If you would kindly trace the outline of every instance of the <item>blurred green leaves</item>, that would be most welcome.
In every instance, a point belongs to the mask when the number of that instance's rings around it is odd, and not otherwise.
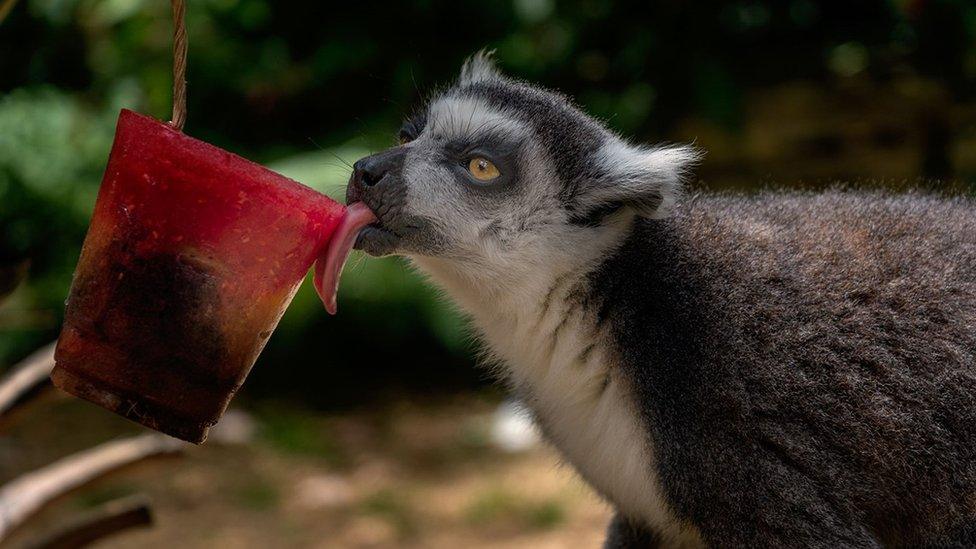
[[[0,336],[0,363],[27,352],[56,328],[65,291],[95,197],[105,155],[111,143],[115,117],[110,106],[97,111],[59,90],[45,87],[33,91],[17,90],[0,98],[0,228],[0,268],[7,269],[20,265],[29,265],[29,284],[7,302],[0,302]]]
[[[111,125],[107,129],[94,113],[87,110],[70,97],[53,89],[43,89],[36,93],[18,90],[0,99],[0,164],[5,168],[0,184],[6,189],[15,186],[23,187],[23,192],[39,199],[62,202],[70,207],[64,214],[84,217],[91,208],[91,180],[96,178],[100,168],[96,159],[107,149],[111,139]],[[89,181],[87,185],[78,185],[79,181]],[[6,229],[16,228],[4,223]],[[5,208],[5,213],[12,213],[10,208]]]
[[[495,487],[480,494],[465,508],[465,515],[470,525],[485,526],[494,523],[519,524],[527,529],[542,530],[553,528],[565,522],[566,518],[566,510],[563,504],[555,499],[545,499],[541,501]]]
[[[332,466],[339,467],[348,464],[348,458],[343,451],[343,447],[333,437],[326,424],[313,414],[286,405],[277,404],[261,406],[257,411],[261,424],[260,432],[261,440],[282,453],[314,457],[320,459]]]

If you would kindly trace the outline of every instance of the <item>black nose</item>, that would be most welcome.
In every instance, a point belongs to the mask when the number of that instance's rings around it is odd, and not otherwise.
[[[353,166],[352,180],[363,187],[370,187],[375,185],[382,180],[389,174],[399,169],[402,165],[402,161],[404,153],[402,147],[397,147],[358,160]]]
[[[375,166],[363,166],[364,162],[362,160],[355,163],[353,177],[359,184],[365,187],[371,187],[380,181],[386,172],[384,171],[377,170]]]

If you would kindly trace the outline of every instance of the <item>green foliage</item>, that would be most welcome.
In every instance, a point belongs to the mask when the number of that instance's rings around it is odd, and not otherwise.
[[[566,517],[566,513],[563,505],[556,501],[548,500],[531,506],[527,509],[526,516],[526,520],[530,527],[543,530],[553,528],[565,522]]]
[[[278,451],[285,453],[318,458],[333,466],[343,466],[348,460],[341,447],[331,436],[327,427],[316,416],[282,405],[266,405],[259,408],[259,419],[261,423],[260,436],[263,441]]]
[[[274,484],[255,476],[248,479],[246,483],[235,488],[234,493],[233,500],[243,507],[256,511],[266,511],[277,507],[280,501],[281,495],[278,489]]]
[[[377,517],[387,522],[394,527],[400,539],[408,539],[415,536],[417,532],[417,519],[406,495],[391,489],[382,489],[364,498],[360,504],[360,509],[363,514]]]
[[[56,330],[64,296],[95,197],[105,155],[111,143],[114,121],[111,105],[97,112],[73,97],[55,89],[44,87],[33,91],[17,90],[0,98],[0,228],[0,265],[14,265],[26,260],[29,271],[29,283],[17,294],[17,309],[0,307],[0,334],[14,331],[15,337],[0,337],[0,363],[8,362],[10,358],[24,354]],[[48,312],[40,315],[44,320],[35,323],[30,312]]]
[[[479,495],[469,504],[464,513],[468,522],[473,525],[485,525],[505,523],[514,524],[527,529],[542,530],[553,528],[564,522],[566,511],[562,503],[553,499],[548,499],[540,501],[531,500],[501,489],[492,489]]]

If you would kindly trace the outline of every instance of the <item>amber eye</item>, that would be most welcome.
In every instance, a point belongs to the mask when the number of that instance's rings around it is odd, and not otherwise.
[[[479,181],[489,181],[498,177],[500,173],[496,166],[491,161],[481,157],[475,157],[470,160],[468,167],[471,174]]]

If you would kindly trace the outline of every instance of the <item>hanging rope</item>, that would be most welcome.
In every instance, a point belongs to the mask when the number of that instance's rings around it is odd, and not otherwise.
[[[173,104],[171,124],[175,129],[182,131],[186,120],[186,85],[187,39],[184,21],[185,11],[184,0],[172,0],[172,10],[174,25],[173,54]]]

